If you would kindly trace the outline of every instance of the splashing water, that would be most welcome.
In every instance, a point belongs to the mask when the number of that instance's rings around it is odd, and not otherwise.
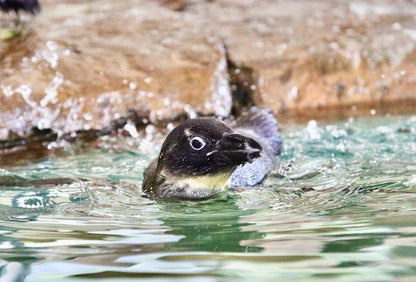
[[[23,279],[27,281],[56,280],[84,280],[90,278],[124,279],[151,278],[206,280],[231,279],[274,279],[368,281],[381,280],[416,279],[416,116],[346,120],[324,125],[311,120],[308,125],[296,125],[283,133],[284,145],[280,168],[275,170],[258,188],[232,190],[226,195],[200,202],[173,202],[153,201],[143,197],[140,190],[143,170],[160,149],[160,142],[153,146],[150,156],[138,150],[122,151],[94,150],[86,154],[50,158],[24,166],[0,169],[1,181],[27,182],[29,186],[11,185],[0,189],[0,272],[3,279]],[[38,185],[41,178],[62,178],[61,183],[48,182]]]

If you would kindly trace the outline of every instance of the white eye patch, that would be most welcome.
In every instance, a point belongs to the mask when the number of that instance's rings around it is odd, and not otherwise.
[[[191,138],[189,142],[190,146],[195,150],[200,150],[204,148],[206,144],[205,140],[198,136],[194,136],[196,137]]]

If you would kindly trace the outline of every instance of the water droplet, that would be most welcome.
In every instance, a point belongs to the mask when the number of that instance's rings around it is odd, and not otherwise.
[[[153,136],[157,131],[155,126],[150,124],[148,125],[147,125],[145,129],[146,137],[147,138],[148,136],[153,137]]]
[[[139,136],[137,129],[134,123],[130,121],[128,121],[124,127],[124,128],[130,135],[131,136],[134,138],[138,138]]]
[[[410,187],[416,185],[416,174],[413,174],[409,180],[403,183],[405,185]]]
[[[52,51],[52,52],[57,50],[58,46],[58,44],[56,42],[52,41],[47,41],[46,44],[47,48],[51,51]]]
[[[392,24],[392,30],[397,31],[398,31],[402,29],[402,25],[400,23],[396,22]]]
[[[330,44],[329,42],[329,47],[334,50],[340,49],[339,48],[339,46],[337,42],[331,42]]]
[[[93,116],[89,113],[84,113],[83,116],[86,121],[91,121],[93,118]]]
[[[191,106],[187,104],[187,105],[184,106],[184,110],[188,115],[190,119],[196,118],[197,116],[196,112],[195,112]]]
[[[133,82],[130,82],[129,84],[129,88],[133,90],[137,89],[137,83]]]
[[[278,49],[279,51],[283,51],[287,50],[288,46],[286,43],[282,43],[278,45]]]
[[[2,85],[0,85],[1,88],[3,92],[6,97],[11,97],[14,93],[13,89],[12,89],[11,85],[6,86]]]
[[[43,107],[47,106],[49,102],[56,103],[57,99],[58,89],[64,81],[64,77],[62,73],[59,72],[58,71],[50,84],[45,90],[46,95],[44,97],[40,102],[40,105]]]
[[[308,137],[310,140],[314,140],[321,139],[323,129],[322,131],[322,129],[318,127],[318,124],[316,120],[310,120],[307,125],[306,129],[306,133]]]
[[[167,127],[168,132],[171,132],[175,127],[175,125],[171,123],[169,123],[168,122]]]
[[[163,104],[166,106],[169,106],[171,103],[170,99],[167,97],[166,96],[163,100]]]
[[[297,86],[293,86],[289,92],[288,96],[288,100],[293,101],[297,99],[298,97],[298,88]]]
[[[32,63],[37,64],[39,62],[39,58],[35,55],[31,57],[31,59]]]
[[[51,142],[47,144],[47,148],[48,150],[52,150],[58,148],[59,148],[59,144],[56,142]]]
[[[51,128],[52,124],[51,125],[51,120],[46,118],[43,118],[39,120],[36,124],[37,128],[42,130],[43,129]]]
[[[21,94],[25,101],[28,105],[34,108],[37,106],[37,103],[30,99],[30,96],[32,92],[31,88],[29,86],[22,84],[17,89],[16,88],[14,92],[19,93]]]

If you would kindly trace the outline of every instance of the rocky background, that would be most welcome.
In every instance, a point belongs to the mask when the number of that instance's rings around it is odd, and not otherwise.
[[[292,1],[252,0],[131,0],[127,1],[97,0],[39,0],[43,10],[35,18],[21,15],[19,24],[14,14],[0,14],[0,138],[0,150],[6,150],[27,144],[28,140],[52,141],[60,138],[71,140],[79,135],[91,138],[108,134],[120,129],[128,129],[147,124],[161,124],[199,115],[230,116],[253,104],[271,108],[282,122],[289,119],[300,120],[343,117],[360,114],[416,112],[416,0],[343,1],[305,0]]]

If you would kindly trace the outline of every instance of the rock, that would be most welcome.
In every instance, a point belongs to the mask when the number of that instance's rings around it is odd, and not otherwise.
[[[362,110],[369,112],[371,108],[383,108],[387,111],[394,112],[404,106],[413,112],[416,101],[416,26],[415,22],[416,6],[415,1],[395,1],[391,0],[377,1],[277,1],[268,0],[256,1],[240,1],[218,0],[211,3],[193,1],[194,5],[188,5],[187,13],[196,14],[201,18],[201,24],[217,31],[219,36],[225,41],[231,61],[235,64],[252,70],[253,76],[258,79],[253,82],[247,79],[248,90],[252,87],[254,104],[272,108],[280,117],[293,116],[309,119],[332,115],[351,115]]]
[[[234,114],[251,105],[269,107],[280,117],[313,118],[349,115],[373,109],[395,112],[407,108],[414,111],[416,99],[416,46],[415,2],[386,0],[378,1],[327,1],[219,0],[213,1],[179,0],[84,1],[44,0],[42,12],[30,26],[0,41],[0,139],[18,139],[23,136],[31,136],[34,128],[41,130],[50,129],[60,137],[70,133],[91,130],[93,136],[109,132],[112,122],[134,116],[134,123],[149,121],[153,123],[175,120],[185,116],[192,117],[198,114],[227,116],[230,112],[232,90]]]
[[[108,127],[112,121],[121,118],[129,111],[133,111],[141,118],[149,118],[154,123],[167,120],[173,120],[184,114],[193,115],[197,113],[204,114],[229,115],[231,101],[227,78],[225,52],[221,41],[207,31],[196,28],[191,20],[184,18],[179,14],[150,1],[109,1],[78,1],[74,4],[70,1],[48,2],[43,3],[43,11],[33,22],[30,30],[25,30],[21,37],[0,42],[0,140],[12,135],[27,136],[34,126],[39,129],[51,129],[59,135],[80,130],[99,129]]]

